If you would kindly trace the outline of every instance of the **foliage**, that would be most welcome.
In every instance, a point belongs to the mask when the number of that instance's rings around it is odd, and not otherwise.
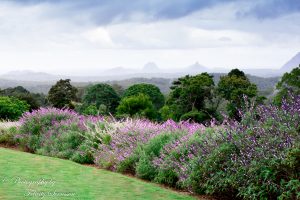
[[[82,114],[86,115],[90,115],[95,116],[99,114],[99,110],[97,109],[96,105],[89,105],[88,107],[84,108],[84,111],[83,109]]]
[[[161,118],[163,121],[167,121],[167,120],[171,119],[175,120],[175,117],[171,109],[168,105],[163,106],[159,111],[159,115],[160,113]]]
[[[85,137],[90,123],[102,120],[102,117],[87,117],[79,115],[73,111],[69,110],[61,110],[53,108],[49,109],[42,108],[31,113],[25,113],[23,117],[20,120],[21,124],[18,131],[21,144],[29,151],[40,154],[73,160],[82,163],[93,163],[93,157],[91,153],[91,147],[86,144]]]
[[[120,104],[117,108],[117,116],[122,117],[138,117],[152,119],[156,119],[157,117],[157,113],[155,109],[149,96],[146,95],[142,93],[140,93],[136,96],[132,96],[126,97],[121,100]]]
[[[106,106],[108,112],[106,113],[107,115],[109,111],[111,113],[115,113],[117,107],[120,99],[118,95],[115,91],[110,85],[106,84],[97,84],[89,87],[85,93],[83,99],[83,103],[88,106],[91,105],[96,105],[97,108],[99,108],[101,104],[102,105]]]
[[[300,137],[299,133],[300,111],[300,96],[292,95],[289,100],[284,100],[280,107],[273,105],[260,105],[250,104],[246,99],[244,103],[246,110],[240,112],[240,121],[225,118],[223,124],[217,125],[215,119],[205,125],[183,121],[177,123],[171,120],[161,123],[157,123],[142,119],[128,119],[121,121],[111,121],[98,117],[85,117],[69,111],[49,110],[36,114],[26,114],[22,120],[20,130],[25,127],[20,135],[30,138],[38,130],[40,137],[34,140],[37,152],[41,154],[71,159],[80,162],[88,163],[93,159],[94,163],[100,167],[116,171],[130,173],[141,178],[188,190],[195,193],[215,195],[230,199],[238,198],[245,199],[298,199],[300,195],[300,158]],[[43,129],[34,128],[37,124]]]
[[[29,105],[25,102],[17,99],[13,97],[1,97],[0,95],[0,119],[11,120],[17,120],[24,112],[28,111],[29,107]]]
[[[45,96],[46,95],[40,94],[31,93],[23,87],[21,86],[16,86],[18,87],[11,88],[7,88],[3,90],[0,90],[0,94],[1,96],[5,96],[14,97],[20,100],[22,100],[26,102],[30,107],[29,106],[30,111],[37,109],[41,106],[43,106],[47,105],[47,104]]]
[[[231,118],[239,119],[239,117],[238,110],[242,108],[244,100],[243,101],[243,96],[245,95],[250,98],[256,97],[257,95],[257,87],[256,85],[251,83],[242,71],[237,70],[239,69],[234,69],[230,72],[229,72],[227,76],[225,76],[221,77],[217,87],[219,94],[227,100],[229,101],[229,105],[228,103],[227,108],[228,113]]]
[[[134,154],[134,156],[138,158],[136,164],[136,175],[140,178],[142,178],[148,180],[154,180],[154,179],[157,175],[157,169],[153,161],[154,158],[160,155],[160,151],[162,150],[164,146],[173,140],[177,139],[179,136],[179,134],[170,133],[166,132],[167,133],[162,133],[151,139],[146,144],[138,146],[137,150]]]
[[[198,159],[195,160],[195,166],[202,166],[192,170],[195,175],[191,177],[190,183],[193,183],[195,190],[207,193],[229,193],[234,193],[234,190],[241,197],[248,199],[274,199],[282,194],[285,188],[281,183],[293,181],[299,179],[299,172],[283,164],[289,156],[289,152],[299,145],[300,140],[298,132],[299,125],[298,122],[300,113],[297,110],[300,105],[300,97],[293,98],[293,103],[284,102],[280,109],[274,106],[259,106],[256,110],[252,107],[248,112],[243,115],[241,123],[234,123],[227,126],[224,133],[221,133],[215,143],[206,142],[207,146],[203,147],[202,152],[206,152],[206,154],[198,154]],[[222,162],[224,165],[214,173],[209,170],[209,179],[203,176],[202,168],[209,159],[215,150],[222,147],[222,144],[228,144],[234,147],[233,150],[224,155],[230,156]],[[293,191],[289,190],[292,196],[298,195],[294,188]],[[219,155],[214,159],[217,164],[217,159],[223,158]],[[256,117],[259,116],[259,121]],[[214,149],[212,151],[207,149]]]
[[[233,77],[231,76],[235,76],[243,79],[249,80],[248,79],[244,72],[236,68],[237,69],[232,69],[228,74],[228,76]]]
[[[128,120],[121,123],[116,123],[105,128],[97,129],[98,131],[94,134],[106,135],[110,138],[109,142],[101,143],[98,147],[95,152],[95,163],[100,165],[102,167],[108,168],[113,170],[126,171],[135,171],[135,164],[134,164],[137,160],[134,155],[138,146],[145,144],[150,140],[160,134],[169,132],[175,134],[184,132],[185,133],[193,133],[199,130],[203,130],[205,126],[198,124],[192,124],[185,122],[178,123],[178,124],[171,120],[169,120],[162,124],[153,123],[147,120],[142,120],[139,119],[135,120]]]
[[[8,146],[13,146],[17,144],[17,141],[15,137],[17,134],[17,129],[16,127],[4,128],[0,127],[0,144]]]
[[[294,68],[290,73],[285,73],[281,79],[278,83],[276,87],[278,91],[274,99],[274,103],[278,105],[280,105],[282,101],[282,99],[289,99],[289,92],[295,94],[300,94],[300,78],[299,80],[300,74],[300,64],[299,67]]]
[[[194,122],[206,122],[204,121],[210,120],[210,116],[206,113],[200,111],[194,110],[192,111],[191,111],[182,115],[180,118],[181,121],[185,121],[190,120]]]
[[[163,106],[165,102],[164,97],[160,90],[157,86],[150,84],[142,83],[140,84],[135,84],[126,89],[124,93],[123,98],[124,98],[132,96],[136,96],[140,94],[141,93],[146,95],[149,96],[153,104],[158,111]]]
[[[111,84],[111,86],[116,92],[119,96],[123,96],[125,91],[125,89],[120,85],[116,83],[112,83],[114,84]]]
[[[174,81],[172,86],[170,95],[168,101],[167,99],[167,104],[173,115],[175,120],[179,120],[181,116],[188,112],[195,110],[202,111],[205,107],[205,100],[212,97],[212,90],[214,86],[214,82],[212,76],[206,73],[204,73],[194,76],[187,76],[180,78],[176,81]]]
[[[54,107],[59,108],[73,108],[71,102],[76,99],[77,88],[71,85],[70,81],[72,80],[68,79],[65,79],[67,80],[59,80],[56,84],[52,86],[48,94],[48,99],[49,101]]]
[[[55,109],[56,108],[49,109],[41,108],[41,109],[31,112],[25,113],[21,119],[20,118],[21,125],[19,128],[20,137],[23,137],[23,142],[26,147],[30,151],[34,152],[38,149],[39,149],[41,145],[41,141],[43,137],[49,130],[53,129],[53,124],[62,121],[75,119],[77,115],[77,114],[71,111],[67,110],[63,110]]]

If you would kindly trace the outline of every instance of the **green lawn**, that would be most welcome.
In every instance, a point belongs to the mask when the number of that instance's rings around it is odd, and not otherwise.
[[[116,199],[124,199],[128,200],[137,199],[141,199],[145,200],[150,199],[162,199],[166,200],[171,199],[195,199],[193,197],[177,193],[173,191],[162,188],[154,184],[145,182],[119,174],[91,167],[80,165],[70,161],[36,155],[0,148],[0,200],[37,199],[76,199],[80,200],[101,199],[109,200]]]

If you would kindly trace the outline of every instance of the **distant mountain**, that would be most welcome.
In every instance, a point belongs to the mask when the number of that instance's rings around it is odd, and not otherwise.
[[[289,72],[293,69],[299,66],[300,64],[300,52],[298,52],[295,56],[284,65],[282,66],[280,70],[283,72]]]
[[[142,70],[143,72],[148,73],[156,73],[160,71],[160,70],[157,65],[153,62],[148,62],[150,63],[145,64]]]
[[[23,70],[25,71],[12,71],[2,75],[0,77],[1,78],[9,80],[27,81],[52,81],[57,80],[61,77],[57,75],[54,75],[42,72],[36,72],[28,70]]]
[[[209,69],[202,65],[201,65],[197,62],[187,67],[187,68],[183,71],[189,74],[195,74],[204,72],[208,72],[209,70]]]
[[[135,73],[135,70],[122,67],[114,67],[116,68],[112,68],[107,70],[102,73],[105,75],[121,75]]]
[[[268,77],[277,77],[282,75],[284,73],[280,70],[276,70],[271,68],[263,68],[253,69],[249,68],[251,69],[240,69],[243,71],[247,74],[250,74],[254,76],[258,76],[267,78]]]

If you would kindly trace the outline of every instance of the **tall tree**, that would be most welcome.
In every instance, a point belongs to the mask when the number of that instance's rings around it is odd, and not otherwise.
[[[257,91],[258,93],[257,87],[256,85],[251,83],[248,79],[243,72],[237,69],[234,69],[225,76],[221,77],[217,89],[220,95],[230,102],[228,103],[227,107],[227,110],[230,117],[237,119],[239,119],[239,117],[238,110],[242,107],[244,100],[243,96],[245,95],[246,96],[250,98],[257,96]]]
[[[236,68],[237,69],[232,69],[228,74],[228,76],[232,77],[233,76],[234,76],[245,79],[245,80],[249,80],[248,79],[244,72]]]
[[[127,89],[125,91],[123,97],[135,96],[141,93],[146,95],[149,96],[153,104],[158,111],[163,105],[164,105],[165,101],[164,97],[160,90],[157,86],[150,84],[142,83],[140,84],[135,84],[131,86]]]
[[[85,106],[94,105],[99,109],[101,105],[101,107],[105,106],[107,110],[107,112],[114,113],[116,113],[115,112],[120,100],[120,98],[116,92],[111,86],[107,84],[101,83],[102,84],[98,84],[90,86],[86,91],[83,98],[83,102]]]
[[[29,107],[29,105],[24,101],[19,100],[14,97],[13,97],[4,96],[0,97],[0,119],[3,120],[17,120],[24,112],[28,111]]]
[[[121,100],[120,104],[117,108],[117,115],[120,117],[141,117],[151,119],[156,119],[157,115],[157,113],[152,102],[150,97],[142,93],[140,93],[139,95],[126,97]]]
[[[291,92],[295,94],[300,94],[300,64],[299,67],[294,68],[290,73],[285,73],[276,87],[278,91],[274,99],[274,103],[278,105],[280,105],[282,101],[283,98],[288,99],[289,97],[288,92]]]
[[[191,111],[197,110],[205,112],[205,100],[211,97],[214,86],[213,76],[212,76],[207,73],[203,73],[195,76],[187,76],[180,78],[176,81],[174,81],[171,87],[171,91],[169,97],[167,101],[167,105],[172,113],[172,116],[174,116],[175,120],[179,120],[182,115]]]
[[[111,85],[112,87],[116,92],[119,96],[123,96],[123,95],[125,91],[125,89],[120,85],[116,83],[114,83]]]
[[[30,93],[30,92],[23,87],[21,86],[16,86],[18,87],[11,88],[7,88],[3,90],[0,90],[0,95],[3,96],[15,97],[18,99],[25,101],[30,107],[29,106],[30,111],[37,109],[41,106],[45,105],[45,96],[41,94]]]
[[[65,107],[71,108],[72,106],[71,104],[72,100],[76,100],[76,98],[77,88],[71,85],[70,81],[72,80],[68,79],[62,80],[61,78],[56,84],[52,86],[48,94],[48,99],[51,104],[55,107],[60,108],[67,108]]]

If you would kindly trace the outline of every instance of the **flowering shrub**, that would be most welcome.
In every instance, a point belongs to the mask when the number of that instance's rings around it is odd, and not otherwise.
[[[16,145],[16,142],[15,137],[17,133],[17,129],[16,127],[20,124],[16,122],[4,121],[0,122],[0,145],[12,146]]]
[[[178,124],[171,120],[169,120],[162,124],[154,123],[147,120],[128,120],[121,123],[117,123],[114,127],[113,130],[109,130],[106,134],[110,136],[111,139],[109,143],[104,143],[100,144],[98,149],[96,150],[95,155],[96,162],[102,167],[108,168],[114,170],[118,170],[118,167],[121,167],[120,171],[125,171],[127,170],[123,162],[127,163],[129,161],[126,159],[132,159],[131,157],[135,152],[137,148],[148,143],[151,139],[163,133],[171,133],[174,135],[178,134],[182,134],[182,131],[186,133],[198,131],[196,130],[200,129],[204,129],[204,126],[199,124],[191,124],[183,122]]]
[[[100,167],[115,171],[130,173],[141,178],[202,194],[221,195],[223,199],[227,198],[256,199],[300,199],[300,96],[294,96],[288,101],[283,101],[280,108],[269,104],[255,107],[246,103],[246,111],[241,113],[241,122],[226,120],[219,126],[212,120],[209,127],[196,123],[184,122],[176,123],[170,119],[162,124],[140,119],[128,119],[124,121],[105,120],[101,117],[94,117],[82,116],[68,110],[44,109],[25,114],[20,121],[21,125],[19,129],[20,136],[26,145],[31,151],[45,155],[71,159],[77,162],[84,163],[93,162]]]
[[[300,143],[299,127],[300,115],[300,96],[294,98],[289,102],[283,102],[282,107],[279,108],[272,105],[264,106],[260,106],[256,109],[250,108],[250,110],[242,115],[242,119],[241,123],[232,122],[227,125],[223,131],[214,133],[217,137],[213,140],[206,140],[205,145],[201,147],[195,159],[193,160],[190,175],[187,179],[186,185],[191,186],[194,191],[211,194],[234,194],[246,199],[274,199],[278,198],[289,199],[297,199],[300,195],[300,184],[296,181],[300,179],[299,168],[299,162],[295,162],[300,156],[298,151]],[[286,164],[292,162],[293,167]],[[294,152],[292,157],[290,152]]]
[[[77,114],[69,110],[62,110],[54,108],[41,108],[41,109],[30,112],[25,113],[20,120],[21,125],[19,129],[20,136],[25,143],[24,144],[28,150],[34,152],[41,147],[41,140],[47,132],[51,132],[55,127],[54,125],[63,121],[71,121],[77,118],[78,116]]]
[[[62,158],[70,159],[82,163],[93,163],[93,157],[91,153],[90,147],[85,144],[85,134],[88,130],[87,126],[91,123],[95,123],[101,121],[102,117],[88,117],[79,115],[73,111],[69,110],[61,110],[54,108],[43,108],[32,112],[24,114],[20,121],[21,125],[19,128],[19,133],[18,137],[21,142],[29,151],[44,155],[52,156]]]

